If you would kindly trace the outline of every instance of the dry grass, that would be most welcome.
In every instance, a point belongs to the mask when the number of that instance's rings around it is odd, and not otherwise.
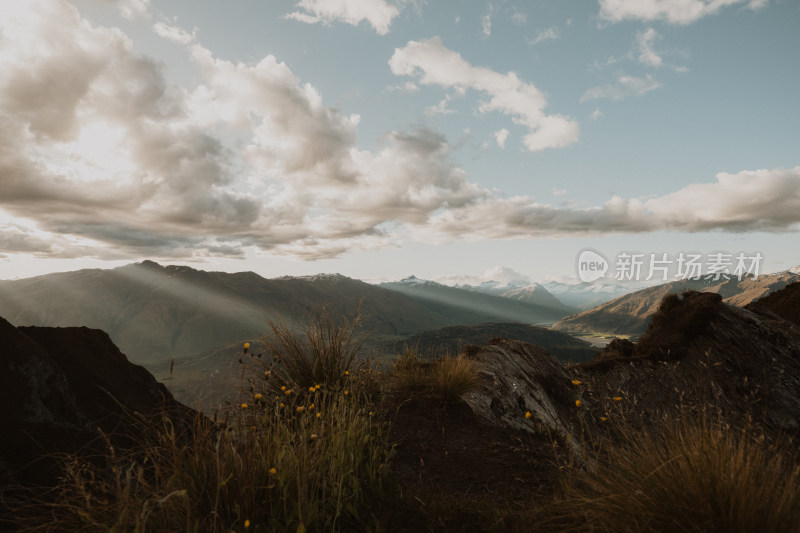
[[[633,532],[648,531],[747,532],[755,531],[800,532],[800,466],[786,443],[768,441],[762,436],[757,438],[743,430],[735,430],[701,418],[669,422],[650,430],[623,430],[623,444],[609,446],[599,458],[596,471],[580,473],[568,488],[566,498],[547,513],[556,517],[557,530]]]
[[[464,394],[476,388],[481,380],[474,361],[463,356],[459,356],[455,358],[445,357],[436,363],[433,369],[431,377],[431,388],[434,395],[445,401],[454,401]]]
[[[391,376],[392,387],[399,396],[408,398],[417,395],[431,395],[447,402],[456,401],[461,396],[477,387],[480,381],[480,375],[473,361],[463,356],[453,358],[448,355],[431,363],[424,363],[419,360],[416,350],[407,348],[398,359]]]
[[[351,320],[336,321],[323,311],[304,332],[295,332],[284,321],[268,322],[270,333],[263,339],[272,358],[264,362],[258,367],[259,374],[269,371],[272,377],[267,382],[275,391],[284,386],[305,390],[316,385],[322,385],[329,390],[346,388],[349,374],[355,369],[359,352],[363,343],[363,338],[356,333],[360,320],[358,316]]]

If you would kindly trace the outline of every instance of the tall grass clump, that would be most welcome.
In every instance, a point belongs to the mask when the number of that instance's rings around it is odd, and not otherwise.
[[[464,394],[473,390],[479,385],[480,377],[474,361],[462,355],[454,358],[446,356],[440,360],[434,365],[431,377],[431,388],[434,395],[445,401],[455,401]]]
[[[560,526],[569,530],[629,532],[650,531],[747,532],[755,531],[800,532],[800,469],[796,456],[785,443],[754,437],[744,430],[734,430],[702,418],[669,422],[657,429],[637,430],[624,428],[622,444],[609,446],[599,460],[596,471],[582,473],[567,490],[566,500],[557,506]]]
[[[475,389],[480,384],[480,376],[475,362],[462,355],[454,358],[447,355],[432,362],[424,362],[420,361],[417,351],[412,348],[405,347],[403,352],[398,359],[392,372],[391,381],[392,388],[400,395],[408,398],[416,396],[432,396],[447,402],[457,401],[462,395]]]
[[[323,311],[303,332],[296,332],[282,320],[268,322],[270,332],[264,339],[268,352],[272,355],[272,361],[262,363],[262,370],[270,373],[272,377],[268,381],[274,388],[284,386],[306,389],[320,384],[329,389],[341,389],[346,387],[351,373],[355,368],[363,342],[363,337],[357,333],[360,317],[349,320],[343,318],[339,321],[334,320],[330,315]]]

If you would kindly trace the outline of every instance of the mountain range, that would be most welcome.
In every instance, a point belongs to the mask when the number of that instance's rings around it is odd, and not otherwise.
[[[184,266],[162,266],[150,260],[109,270],[89,269],[0,282],[0,313],[14,325],[85,326],[104,330],[134,362],[151,367],[172,359],[204,353],[211,349],[258,338],[266,332],[268,320],[284,320],[290,325],[303,325],[323,310],[335,316],[354,316],[358,310],[363,318],[363,330],[374,339],[395,340],[426,330],[455,325],[517,321],[525,323],[552,322],[569,314],[562,306],[557,308],[512,300],[426,282],[425,289],[406,282],[377,286],[336,274],[266,279],[252,272],[233,273],[207,272]]]

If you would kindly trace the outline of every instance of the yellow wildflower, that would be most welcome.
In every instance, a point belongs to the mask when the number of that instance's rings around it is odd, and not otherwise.
[[[345,370],[344,374],[346,375],[350,375],[350,374],[349,370]]]
[[[271,375],[271,371],[269,370],[268,370],[264,372],[264,377],[267,378]]]
[[[305,411],[305,407],[303,406],[299,406],[296,408],[296,412],[299,413],[301,413]]]
[[[286,390],[286,386],[284,385],[285,386],[281,386],[281,390],[284,391]]]
[[[289,395],[292,393],[292,390],[290,389],[284,391],[284,394],[288,396]]]
[[[576,400],[575,403],[576,407],[581,407],[582,403],[582,401],[580,400]]]
[[[318,390],[322,387],[321,386],[320,384],[316,384],[314,388],[317,390]]]
[[[250,348],[250,344],[249,342],[245,342],[243,348],[244,346],[244,350],[246,351]]]
[[[321,418],[321,413],[317,412],[316,414],[316,418]]]
[[[309,392],[315,392],[315,390],[316,390],[314,386],[310,386],[312,387],[309,387]]]
[[[600,417],[600,420],[603,422],[607,421],[607,417]]]
[[[257,400],[261,400],[263,397],[261,393],[257,393],[254,395],[254,399]]]
[[[313,403],[311,404],[310,405],[308,409],[310,410],[313,410],[315,408],[315,404]]]
[[[530,411],[526,411],[525,416],[526,419],[530,419],[532,417],[532,413]]]
[[[273,467],[269,469],[269,474],[271,475],[275,475],[277,472],[277,470]]]
[[[570,382],[574,385],[577,386],[582,384],[582,382],[580,380],[574,379]]]
[[[310,440],[314,440],[318,438],[318,435],[316,434],[311,434],[310,436]]]
[[[618,397],[613,397],[612,400],[615,401],[621,401],[623,398],[620,396],[616,396]]]
[[[285,406],[285,404],[281,402],[280,405],[281,408],[284,408]]]
[[[347,390],[345,390],[344,393],[345,396],[349,395],[349,391]]]
[[[246,403],[242,403],[241,406],[242,409],[246,409],[248,408],[248,404]]]
[[[244,523],[244,528],[247,529],[250,527],[250,522],[249,520],[245,520]]]

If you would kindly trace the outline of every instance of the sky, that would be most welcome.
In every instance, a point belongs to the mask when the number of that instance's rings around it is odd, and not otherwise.
[[[365,280],[397,279],[413,274],[422,278],[455,281],[568,279],[576,277],[576,257],[587,248],[614,262],[623,254],[760,254],[763,273],[800,265],[800,237],[800,3],[795,0],[481,0],[240,0],[232,3],[191,0],[0,0],[0,280],[89,267],[109,268],[146,259],[209,270],[254,271],[266,277],[334,272]]]

